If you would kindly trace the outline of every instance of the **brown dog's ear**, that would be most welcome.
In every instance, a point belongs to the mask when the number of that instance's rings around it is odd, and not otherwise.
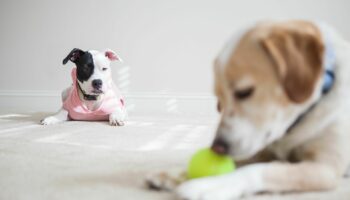
[[[317,81],[321,74],[324,48],[321,38],[316,31],[312,32],[300,29],[283,28],[279,27],[271,31],[268,36],[262,39],[262,45],[276,66],[278,75],[286,93],[291,100],[296,103],[302,103],[310,97],[315,87]]]
[[[217,101],[217,110],[220,114],[221,112],[221,105],[219,101]]]

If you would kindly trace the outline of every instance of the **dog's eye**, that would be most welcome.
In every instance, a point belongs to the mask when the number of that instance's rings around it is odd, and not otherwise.
[[[249,87],[249,88],[241,90],[235,91],[234,94],[235,98],[239,99],[237,100],[242,100],[248,98],[252,95],[254,91],[254,87]]]
[[[105,71],[109,68],[102,68],[103,71]]]

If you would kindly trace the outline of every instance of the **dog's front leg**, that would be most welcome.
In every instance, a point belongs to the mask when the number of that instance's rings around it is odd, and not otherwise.
[[[69,119],[68,116],[68,111],[64,110],[66,109],[61,108],[57,113],[51,116],[45,118],[40,121],[41,124],[43,125],[47,125],[56,124],[61,122],[66,121]]]
[[[173,191],[181,184],[188,180],[187,178],[187,174],[185,170],[174,169],[172,170],[167,170],[165,173],[164,171],[148,174],[145,180],[146,186],[151,189],[156,190]],[[239,168],[240,167],[250,164],[261,162],[268,162],[276,159],[275,158],[274,155],[270,152],[266,150],[262,151],[253,157],[247,160],[237,161],[236,164]]]
[[[236,199],[242,196],[264,191],[271,192],[300,191],[318,190],[329,189],[335,187],[340,177],[337,175],[336,170],[329,165],[313,162],[304,162],[296,164],[273,162],[274,163],[259,164],[255,164],[240,168],[236,172],[226,175],[191,180],[183,183],[177,189],[177,194],[181,199],[194,200],[210,200],[214,199],[219,200],[227,200]]]
[[[125,123],[125,121],[127,117],[127,113],[125,109],[121,107],[116,110],[116,111],[109,115],[109,122],[111,126],[123,126]]]

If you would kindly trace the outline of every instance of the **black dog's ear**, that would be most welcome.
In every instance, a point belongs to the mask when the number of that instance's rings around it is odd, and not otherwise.
[[[65,59],[64,57],[63,64],[66,64],[68,61],[69,60],[74,63],[76,63],[76,60],[80,58],[80,55],[81,57],[84,53],[85,52],[80,49],[76,48],[74,48],[67,56]]]

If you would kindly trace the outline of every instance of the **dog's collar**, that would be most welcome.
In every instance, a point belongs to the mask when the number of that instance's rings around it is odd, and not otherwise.
[[[323,63],[324,72],[323,77],[322,95],[321,99],[323,97],[331,90],[336,78],[334,72],[336,63],[336,59],[334,50],[329,36],[326,32],[324,35],[325,47],[325,51]],[[287,134],[290,133],[293,128],[298,125],[298,124],[306,115],[312,111],[314,107],[318,104],[319,101],[317,101],[308,108],[305,112],[301,114],[287,130]]]
[[[324,58],[323,62],[324,70],[324,74],[323,78],[324,80],[323,84],[322,93],[324,94],[328,93],[334,84],[335,78],[335,73],[334,73],[336,62],[336,58],[334,48],[332,44],[330,36],[329,36],[327,31],[322,31],[324,32],[325,50]]]
[[[99,100],[97,99],[101,96],[99,95],[92,95],[86,94],[86,92],[81,88],[79,83],[77,81],[76,85],[77,84],[79,89],[83,95],[84,100],[90,101],[94,101]]]
[[[334,71],[331,71],[325,70],[323,78],[324,78],[324,82],[322,88],[322,96],[321,98],[327,94],[332,88],[332,87],[334,84],[335,78]],[[300,121],[309,113],[313,110],[313,108],[317,105],[319,101],[318,101],[313,104],[304,112],[300,115],[299,116],[294,122],[287,130],[287,134],[296,126],[297,126]]]

